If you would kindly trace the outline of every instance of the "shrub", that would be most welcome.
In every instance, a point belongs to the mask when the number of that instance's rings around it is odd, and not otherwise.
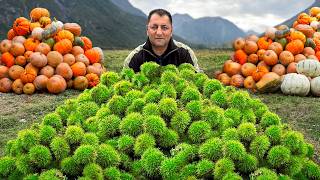
[[[258,166],[258,161],[256,157],[254,156],[249,154],[245,154],[243,158],[241,158],[241,159],[237,165],[237,169],[240,169],[238,170],[244,173],[248,173],[252,172],[256,170]]]
[[[144,95],[143,92],[142,92],[139,90],[132,90],[128,92],[125,96],[126,103],[127,105],[131,105],[134,100],[141,98],[143,98]]]
[[[115,166],[119,165],[120,161],[120,156],[118,152],[111,146],[106,144],[101,144],[97,149],[97,157],[96,162],[103,168],[105,168],[111,166]]]
[[[189,63],[183,63],[179,65],[178,68],[179,71],[186,70],[196,71],[195,70],[195,69],[193,65]]]
[[[125,112],[126,108],[127,105],[125,99],[121,96],[115,95],[109,100],[108,105],[109,108],[112,113],[120,116]]]
[[[134,75],[132,79],[132,82],[135,88],[136,87],[137,89],[141,89],[142,88],[150,82],[150,81],[144,74],[138,73]]]
[[[265,131],[265,135],[268,136],[268,137],[270,140],[272,144],[279,144],[282,136],[282,128],[280,126],[276,125],[272,125],[268,127],[267,127]]]
[[[157,139],[159,141],[157,141],[160,147],[169,148],[174,146],[178,144],[179,138],[179,137],[176,131],[169,129],[165,128],[164,131],[161,136]]]
[[[191,121],[191,118],[188,112],[186,111],[177,111],[173,116],[170,123],[171,128],[177,132],[181,134],[185,132],[189,125]]]
[[[81,145],[99,145],[99,139],[95,133],[85,133],[81,142]]]
[[[134,85],[130,82],[125,80],[122,80],[118,82],[113,85],[114,89],[116,94],[120,96],[124,96],[125,95],[132,90],[133,86]]]
[[[196,164],[188,164],[182,168],[180,172],[180,176],[184,179],[188,179],[194,177],[193,175],[196,175],[197,169],[197,168]]]
[[[106,179],[111,180],[120,180],[121,174],[120,170],[116,167],[109,167],[105,169],[103,173],[106,178]]]
[[[98,126],[98,130],[97,133],[98,137],[102,140],[105,140],[107,138],[113,137],[115,134],[119,132],[119,126],[121,122],[121,120],[118,116],[114,115],[110,115],[100,120],[100,122]]]
[[[303,170],[302,168],[302,172],[306,175],[305,176],[311,179],[319,179],[320,177],[320,169],[319,165],[318,165],[314,162],[310,160],[308,160],[305,164]]]
[[[176,99],[177,95],[175,88],[174,89],[173,85],[169,84],[161,84],[159,87],[159,91],[163,99],[164,98],[169,98]]]
[[[51,126],[57,130],[60,130],[62,128],[63,124],[62,125],[62,120],[58,113],[50,113],[46,115],[45,115],[42,120],[42,125],[47,125]]]
[[[222,90],[218,90],[213,93],[210,97],[210,99],[213,103],[222,108],[226,108],[228,104],[227,94],[226,94],[224,90],[220,89]]]
[[[23,148],[23,149],[28,150],[32,147],[38,144],[39,144],[39,136],[35,131],[27,129],[23,130],[22,130],[18,132],[19,145]]]
[[[71,157],[68,157],[64,159],[61,162],[61,171],[65,174],[69,176],[76,176],[81,173],[82,170],[75,160],[75,159]]]
[[[252,154],[261,159],[264,157],[270,147],[270,143],[271,144],[268,137],[265,135],[260,135],[262,136],[258,136],[251,142],[250,146],[250,150]]]
[[[156,144],[154,137],[152,135],[145,133],[140,135],[136,138],[136,141],[134,145],[134,153],[139,156],[141,156],[144,152],[146,150],[149,148],[151,148],[155,146]]]
[[[197,120],[201,118],[203,107],[201,102],[199,101],[192,101],[188,103],[187,103],[185,108],[193,120]]]
[[[230,172],[233,172],[235,169],[233,161],[227,158],[223,158],[221,159],[220,159],[216,162],[214,170],[214,177],[218,179],[222,179],[224,175]]]
[[[145,100],[143,98],[139,98],[134,100],[133,100],[132,104],[127,108],[126,113],[127,114],[129,114],[135,112],[142,112],[143,108],[145,105]]]
[[[238,130],[239,135],[241,140],[248,142],[250,142],[257,134],[257,132],[254,124],[252,123],[243,123],[239,125]]]
[[[196,73],[195,77],[194,78],[194,83],[201,92],[203,92],[203,87],[205,82],[209,79],[207,75],[203,73]]]
[[[160,75],[160,65],[156,64],[158,63],[152,62],[148,62],[150,63],[144,63],[144,64],[140,66],[141,73],[145,75],[146,77],[150,79],[154,79],[155,77],[159,77]]]
[[[134,137],[127,135],[124,135],[120,136],[118,140],[118,144],[117,146],[118,150],[119,150],[123,152],[129,152],[133,151],[134,141],[135,141]]]
[[[177,110],[178,109],[177,104],[175,100],[171,98],[164,98],[162,99],[161,99],[159,103],[159,107],[161,114],[163,114],[165,116],[171,117]]]
[[[250,97],[248,93],[244,91],[236,91],[238,92],[234,92],[231,96],[230,102],[229,102],[231,107],[237,108],[243,110],[248,108],[250,104],[249,105],[250,99]]]
[[[160,167],[161,163],[164,159],[165,158],[163,153],[158,149],[154,148],[149,148],[142,154],[141,159],[142,166],[147,176],[152,177],[156,177],[160,175]]]
[[[278,115],[271,112],[266,112],[266,114],[265,112],[263,116],[262,116],[260,124],[262,128],[266,128],[272,125],[280,125],[281,120],[279,116]]]
[[[134,77],[135,73],[133,69],[129,68],[123,68],[120,73],[121,80],[122,79],[127,80],[129,81]]]
[[[95,161],[97,157],[97,152],[95,147],[91,145],[80,145],[75,151],[73,157],[77,164],[82,164],[84,165],[95,162]]]
[[[161,98],[161,94],[158,90],[152,89],[148,91],[145,95],[145,99],[146,103],[157,103],[159,102]]]
[[[277,174],[273,171],[267,168],[262,167],[262,168],[257,169],[255,172],[250,175],[250,178],[260,180],[271,179],[269,180],[274,179],[278,179],[278,178]]]
[[[43,125],[42,127],[41,125],[39,132],[40,142],[45,145],[48,145],[51,141],[56,135],[56,130],[51,126]]]
[[[191,102],[189,101],[196,100],[201,100],[201,96],[200,92],[195,88],[189,87],[185,89],[182,93],[180,100],[184,103]]]
[[[92,163],[87,165],[86,165],[83,170],[83,175],[88,178],[98,180],[103,180],[103,172],[102,168],[98,165],[94,163]]]
[[[202,159],[204,160],[201,160],[197,163],[196,168],[197,168],[196,172],[197,176],[205,178],[209,176],[211,174],[212,174],[214,167],[214,163],[211,161],[206,159]]]
[[[145,105],[142,110],[142,114],[145,116],[149,116],[153,115],[155,116],[159,116],[161,115],[158,105],[154,103],[149,103]]]
[[[304,139],[304,138],[302,134],[298,132],[292,131],[288,131],[290,132],[285,133],[283,138],[281,144],[285,146],[290,150],[292,154],[300,154],[305,155],[307,152],[307,150],[303,152],[304,148],[305,150],[304,144],[305,146]]]
[[[241,121],[241,117],[242,115],[239,109],[233,108],[230,108],[226,109],[224,113],[225,117],[230,118],[233,120],[235,128],[236,127],[239,125],[240,125]]]
[[[222,147],[223,149],[223,144],[224,144],[222,140],[218,138],[213,138],[208,140],[199,147],[199,156],[203,159],[208,159],[212,161],[215,161],[221,158],[222,158],[223,154]]]
[[[241,144],[241,142],[233,140],[228,140],[230,141],[226,141],[223,146],[223,151],[224,157],[230,158],[232,160],[242,160],[242,157],[243,159],[246,153],[246,150],[243,144]]]
[[[15,162],[15,158],[7,156],[3,157],[1,157],[0,160],[0,177],[7,177],[10,173],[16,169]]]
[[[128,114],[126,117],[125,116],[121,122],[119,127],[122,134],[126,134],[132,136],[136,136],[142,133],[143,131],[143,116],[139,113],[130,113],[132,114]]]
[[[100,80],[101,84],[105,85],[109,87],[111,86],[120,80],[120,76],[118,75],[119,74],[111,71],[109,71],[104,73],[103,73],[100,78]]]
[[[143,125],[144,127],[144,131],[150,134],[155,136],[163,134],[166,127],[166,123],[161,117],[157,116],[149,116],[145,117]]]
[[[212,94],[216,91],[223,89],[223,87],[221,83],[219,83],[221,82],[215,79],[209,79],[204,83],[203,90],[203,94],[208,98],[210,98]]]
[[[91,90],[91,96],[94,102],[98,104],[101,104],[106,102],[112,97],[114,92],[112,88],[109,87],[109,88],[106,86],[101,84],[95,87]]]
[[[80,127],[76,126],[68,126],[65,132],[64,136],[67,141],[70,145],[79,144],[82,140],[84,134],[84,130]]]
[[[191,124],[188,131],[188,135],[192,142],[198,143],[202,142],[210,137],[211,133],[211,129],[210,124],[204,121],[196,121]]]
[[[56,160],[61,160],[67,157],[70,152],[70,148],[66,140],[62,137],[56,136],[58,137],[53,138],[53,139],[50,144],[50,148]]]
[[[86,119],[90,117],[95,115],[99,108],[99,106],[94,102],[84,102],[86,103],[81,103],[77,108],[77,112],[81,115],[81,119],[85,120]]]
[[[28,154],[29,158],[30,161],[35,165],[40,168],[44,168],[48,166],[51,162],[52,158],[50,151],[47,147],[40,145],[38,145],[31,148]]]
[[[222,127],[223,125],[223,121],[224,117],[223,113],[224,113],[222,109],[216,106],[211,106],[213,107],[206,108],[202,113],[202,119],[210,124],[213,129],[218,129]]]
[[[99,124],[100,119],[103,119],[101,118],[96,117],[98,116],[94,116],[92,117],[91,117],[84,121],[83,126],[84,130],[88,132],[94,132],[94,133],[98,131]],[[99,112],[98,110],[97,114]]]
[[[177,83],[178,79],[177,74],[175,72],[169,71],[164,71],[161,76],[161,83],[164,84],[170,84],[175,85]]]
[[[222,139],[226,141],[229,140],[234,140],[238,141],[240,140],[238,130],[235,128],[229,128],[225,130],[222,135]]]
[[[246,109],[242,111],[242,122],[244,123],[248,122],[253,123],[255,124],[256,122],[256,117],[252,109]]]
[[[279,168],[288,164],[290,160],[291,154],[290,150],[283,146],[280,145],[272,147],[268,153],[267,160],[268,158],[268,161],[272,167]]]
[[[179,75],[180,73],[180,77],[190,82],[193,82],[194,80],[195,75],[195,71],[186,69],[182,69],[181,71],[180,69]]]
[[[58,180],[64,177],[63,176],[63,175],[59,170],[55,169],[52,169],[45,171],[40,174],[39,179],[42,179],[40,180],[45,179],[43,180],[49,179],[54,180]]]

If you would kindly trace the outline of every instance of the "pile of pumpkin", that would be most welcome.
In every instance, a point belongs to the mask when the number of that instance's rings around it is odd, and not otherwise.
[[[103,52],[100,47],[93,47],[91,40],[87,37],[81,35],[81,26],[76,23],[63,23],[55,19],[51,20],[49,11],[44,8],[34,8],[30,13],[30,20],[24,17],[20,17],[15,20],[12,27],[7,34],[7,39],[1,41],[0,46],[1,55],[0,62],[0,92],[6,93],[12,91],[17,94],[32,94],[36,91],[46,91],[57,94],[63,92],[65,89],[70,88],[81,90],[95,86],[99,83],[100,74],[105,71],[102,62],[104,57]]]
[[[306,96],[310,91],[313,95],[320,96],[320,31],[320,7],[313,7],[309,10],[309,14],[305,13],[300,13],[290,29],[287,25],[282,25],[275,27],[271,27],[267,29],[262,37],[258,37],[254,35],[250,35],[245,38],[237,38],[233,43],[234,52],[231,56],[231,60],[229,60],[224,63],[222,72],[216,72],[216,78],[220,80],[223,84],[238,87],[244,87],[253,91],[266,92],[272,92],[280,89],[284,94]]]

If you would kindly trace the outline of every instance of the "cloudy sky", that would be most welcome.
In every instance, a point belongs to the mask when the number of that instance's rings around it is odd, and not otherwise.
[[[142,10],[146,14],[148,14],[150,10],[157,8],[163,8],[169,10],[172,14],[179,13],[183,14],[187,13],[194,18],[197,18],[207,16],[220,16],[231,21],[241,28],[246,31],[252,29],[258,32],[263,32],[268,27],[276,25],[282,22],[310,6],[315,0],[243,0],[150,0],[146,1],[140,0],[129,0],[132,5]]]

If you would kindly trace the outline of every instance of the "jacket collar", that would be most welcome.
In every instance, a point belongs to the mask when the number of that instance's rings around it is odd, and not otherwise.
[[[171,37],[167,48],[165,52],[162,56],[165,56],[172,51],[176,50],[178,48],[175,44],[172,38]],[[143,49],[147,51],[156,57],[158,57],[154,52],[152,48],[152,45],[148,37],[147,40],[144,46],[143,45]]]

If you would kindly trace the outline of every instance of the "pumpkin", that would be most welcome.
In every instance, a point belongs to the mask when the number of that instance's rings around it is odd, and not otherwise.
[[[23,17],[20,17],[16,19],[13,24],[13,27],[12,27],[15,33],[16,34],[20,36],[24,36],[30,33],[30,24],[29,20]]]
[[[63,56],[57,51],[51,51],[47,54],[48,64],[53,67],[54,67],[54,68],[58,66],[58,64],[62,63],[63,61]]]
[[[303,51],[304,56],[308,57],[310,55],[315,55],[315,52],[313,48],[309,47],[305,47]]]
[[[298,54],[294,56],[294,62],[296,62],[296,63],[302,60],[307,59],[303,54]]]
[[[256,83],[257,82],[262,78],[263,74],[264,75],[270,71],[266,68],[268,67],[262,66],[257,66],[256,72],[255,70],[252,74],[252,76]]]
[[[42,41],[45,43],[49,45],[50,47],[50,49],[52,49],[55,43],[55,40],[53,38],[49,38],[49,39]]]
[[[315,31],[314,30],[310,25],[304,24],[299,24],[294,28],[298,31],[297,32],[303,33],[305,36],[304,38],[312,38]]]
[[[24,85],[22,81],[20,80],[22,79],[16,79],[12,84],[12,89],[14,93],[18,94],[22,94],[23,92],[23,87]]]
[[[62,76],[64,79],[68,80],[72,78],[73,74],[71,67],[66,63],[60,63],[56,68],[55,73],[58,75]]]
[[[320,76],[320,62],[316,60],[310,59],[305,59],[307,60],[303,60],[297,63],[296,68],[296,69],[299,74],[303,74],[307,76],[314,77]]]
[[[90,64],[99,63],[101,58],[100,53],[98,50],[94,49],[90,49],[86,51],[85,52],[85,56],[89,59],[90,63]]]
[[[256,66],[254,64],[250,63],[246,63],[242,65],[241,68],[241,72],[244,77],[251,76],[254,71],[256,70]]]
[[[253,64],[257,64],[257,63],[259,60],[259,58],[257,54],[250,54],[247,59],[248,62]]]
[[[48,17],[42,17],[39,19],[39,23],[40,23],[42,27],[46,27],[48,24],[51,24],[51,19]]]
[[[33,51],[26,51],[24,55],[24,57],[25,57],[27,62],[30,62],[30,57],[33,53]]]
[[[294,55],[289,51],[284,51],[280,53],[279,58],[280,63],[285,66],[289,65],[291,62],[294,62]]]
[[[39,52],[36,52],[34,53],[30,56],[31,64],[36,67],[41,68],[45,66],[46,66],[48,61],[46,56],[43,54]]]
[[[270,27],[266,29],[265,33],[265,37],[270,38],[268,39],[274,40],[275,38],[275,33],[277,30],[277,29],[273,27]]]
[[[74,36],[80,36],[81,34],[81,26],[79,24],[75,23],[66,23],[63,25],[63,29],[70,31],[72,33],[73,33]]]
[[[36,77],[39,71],[39,69],[31,64],[32,63],[28,63],[25,67],[25,71],[26,69],[27,73],[34,74]]]
[[[8,40],[12,40],[16,35],[13,29],[10,29],[7,33],[7,38]]]
[[[8,52],[6,52],[2,54],[1,57],[1,62],[9,68],[14,65],[14,59],[15,59],[13,55]]]
[[[298,63],[294,62],[292,62],[287,66],[286,73],[296,73],[297,72],[296,69],[296,64]]]
[[[80,54],[84,54],[84,50],[79,46],[73,46],[72,51],[71,49],[71,53],[75,56],[79,55]]]
[[[63,55],[69,53],[72,49],[72,44],[70,40],[66,39],[63,39],[61,40],[55,44],[53,48],[55,50],[53,51],[57,51],[59,52]]]
[[[234,50],[239,50],[243,48],[245,44],[245,40],[243,38],[239,37],[240,38],[235,39],[233,43],[233,46]]]
[[[37,8],[32,9],[30,12],[30,17],[32,21],[37,21],[42,17],[50,17],[50,14],[48,10],[44,8],[37,7]]]
[[[284,94],[291,95],[305,96],[309,93],[310,89],[310,82],[308,78],[304,75],[302,74],[291,73],[284,75],[284,77],[281,86],[281,90]]]
[[[309,12],[310,16],[316,17],[320,12],[320,7],[313,7],[311,8],[310,8]]]
[[[278,39],[285,38],[290,35],[291,32],[289,28],[287,26],[286,28],[281,30],[277,30],[275,33],[275,37]]]
[[[294,55],[298,54],[303,52],[304,47],[304,43],[300,40],[298,39],[296,39],[292,41],[287,44],[285,49],[288,51],[289,51]]]
[[[234,54],[234,60],[240,64],[243,64],[247,62],[247,54],[241,49],[239,50],[237,50]]]
[[[313,37],[313,41],[315,44],[315,48],[313,49],[317,52],[320,51],[320,39],[314,38]]]
[[[47,88],[50,93],[52,93],[57,94],[62,92],[66,89],[67,85],[65,79],[59,75],[55,75],[51,77],[47,82]]]
[[[31,73],[29,73],[25,70],[20,76],[20,78],[24,84],[28,83],[32,83],[34,80],[36,76],[37,75],[35,75]]]
[[[25,69],[22,67],[18,65],[13,65],[13,66],[9,68],[9,77],[13,80],[15,80],[21,77],[19,76],[24,73]]]
[[[219,74],[217,78],[220,82],[226,86],[228,86],[230,83],[231,78],[225,73],[220,73],[222,74]]]
[[[74,89],[81,90],[81,91],[85,90],[88,86],[88,81],[86,77],[84,76],[80,76],[76,77],[73,81],[73,85]]]
[[[56,27],[57,27],[57,32],[61,31],[63,28],[63,23],[62,22],[55,19],[51,24],[52,25]]]
[[[71,41],[71,44],[74,40],[74,36],[70,31],[66,30],[62,30],[58,32],[55,37],[55,41],[58,42],[62,40],[63,39],[67,39]]]
[[[12,87],[12,81],[8,78],[5,77],[5,78],[0,79],[0,92],[5,93],[7,93],[11,91]]]
[[[88,73],[90,74],[86,74],[85,78],[86,77],[88,81],[88,87],[90,88],[94,87],[99,84],[100,80],[98,75],[93,73]]]
[[[21,66],[25,66],[27,61],[26,60],[25,56],[19,56],[15,58],[15,64]]]
[[[313,21],[310,23],[310,27],[311,26],[313,30],[317,30],[320,23],[317,21]]]
[[[37,76],[33,82],[34,85],[37,90],[45,90],[47,87],[47,83],[49,79],[47,76],[43,75],[38,75],[40,76]]]
[[[94,47],[91,49],[98,51],[100,59],[99,60],[100,63],[104,63],[104,55],[103,50],[99,47]]]
[[[52,66],[48,65],[44,67],[40,70],[40,75],[44,75],[49,78],[53,76],[55,72],[55,70]]]
[[[75,56],[71,54],[65,54],[63,57],[63,62],[67,63],[70,67],[72,65],[76,62],[75,57]]]
[[[238,87],[238,88],[243,87],[244,81],[244,77],[239,74],[235,74],[237,75],[233,75],[231,78],[230,83],[231,86]]]
[[[82,36],[81,39],[84,43],[83,50],[84,48],[84,52],[85,51],[92,48],[92,43],[90,39],[88,37]]]
[[[264,66],[266,68],[267,68],[268,71],[272,70],[270,69],[272,68],[263,61],[260,61],[257,65],[257,67]]]
[[[42,43],[44,42],[40,43],[35,49],[35,52],[39,52],[45,55],[47,55],[50,51],[51,50],[50,46],[46,43]]]
[[[272,72],[274,72],[280,76],[284,75],[285,73],[286,75],[286,69],[284,65],[280,64],[276,64],[274,67],[273,65]]]
[[[311,90],[312,94],[316,96],[320,96],[320,75],[319,77],[313,78],[310,83],[311,85]]]
[[[253,76],[249,76],[245,78],[244,82],[244,86],[247,90],[248,89],[254,90],[256,88],[256,84],[253,78],[251,77]]]
[[[254,34],[252,34],[248,35],[245,39],[245,41],[250,41],[257,42],[259,38],[258,37],[258,36]]]
[[[0,79],[4,78],[5,77],[9,77],[9,68],[5,66],[1,65],[0,66]]]
[[[308,14],[304,13],[300,13],[297,18],[297,22],[300,24],[309,24],[310,22],[310,16]]]
[[[317,56],[313,55],[309,55],[308,57],[307,55],[307,59],[310,59],[319,60]]]
[[[281,44],[277,42],[274,42],[270,44],[268,48],[268,50],[273,50],[278,56],[283,50],[283,48]]]
[[[24,43],[25,49],[28,51],[34,51],[35,49],[38,45],[40,43],[39,40],[32,38],[28,38]]]
[[[43,39],[47,39],[54,36],[59,30],[59,28],[57,24],[52,23],[50,24],[45,27],[45,29],[42,34]]]
[[[278,55],[272,50],[266,50],[265,54],[264,52],[263,60],[266,64],[272,66],[278,63]]]
[[[306,41],[306,37],[302,32],[298,31],[292,31],[289,36],[288,38],[290,42],[291,41],[298,39],[302,41],[304,44]]]
[[[269,46],[272,42],[272,40],[267,38],[268,37],[261,37],[257,42],[258,48],[261,49],[267,50]]]
[[[71,79],[67,81],[67,88],[70,89],[73,87],[73,80]]]
[[[243,48],[246,53],[247,54],[249,55],[257,52],[258,48],[258,47],[257,43],[253,41],[247,41],[249,40],[245,41],[245,43],[244,48]]]
[[[83,62],[87,67],[90,63],[90,62],[88,58],[83,54],[80,54],[76,56],[75,59],[76,62]]]
[[[84,42],[81,38],[82,37],[75,37],[73,44],[75,46],[81,46],[79,47],[84,48],[85,43]]]
[[[74,77],[80,76],[84,76],[86,73],[86,65],[82,62],[76,62],[76,63],[71,66],[71,67],[73,74]]]
[[[42,40],[42,34],[44,30],[40,27],[37,27],[33,29],[32,32],[31,37],[38,40]]]
[[[261,92],[273,92],[277,90],[280,86],[281,82],[280,76],[274,72],[269,72],[262,76],[262,77],[256,84],[257,90]]]
[[[257,52],[258,59],[261,61],[263,61],[263,57],[266,50],[264,49],[259,49]]]
[[[279,38],[281,39],[277,39],[274,41],[280,43],[283,49],[285,49],[286,46],[288,42],[287,38]]]
[[[25,49],[24,45],[20,43],[12,43],[12,45],[10,49],[10,53],[14,56],[16,57],[17,56],[24,55]]]
[[[101,64],[99,63],[94,63],[93,65],[89,65],[86,70],[88,74],[91,73],[97,74],[99,77],[103,72],[104,70]],[[218,78],[219,73],[217,76]]]
[[[0,49],[1,53],[9,52],[10,48],[11,50],[12,45],[12,41],[7,39],[3,40],[2,40],[0,44]]]
[[[35,92],[35,87],[33,83],[27,83],[23,86],[23,90],[24,94],[31,95]]]
[[[16,43],[15,42],[19,43],[24,44],[24,43],[26,40],[27,39],[23,36],[17,36],[12,39],[12,43]]]
[[[38,27],[41,28],[41,24],[38,22],[31,22],[30,25],[30,31],[32,32],[34,29]]]

